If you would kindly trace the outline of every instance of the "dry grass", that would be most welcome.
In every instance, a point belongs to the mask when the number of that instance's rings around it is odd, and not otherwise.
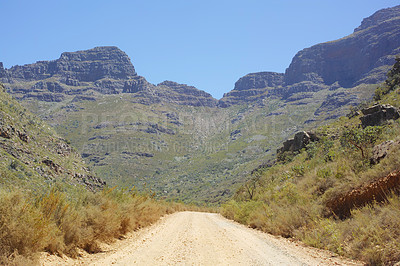
[[[97,193],[93,193],[82,190],[73,195],[54,189],[50,190],[47,194],[36,196],[26,191],[0,191],[0,264],[27,264],[23,261],[34,261],[36,252],[46,251],[54,254],[65,254],[73,257],[78,254],[79,249],[83,249],[90,253],[100,252],[99,242],[111,242],[130,231],[152,224],[162,216],[177,211],[190,209],[189,207],[176,203],[170,203],[157,201],[145,195],[113,188],[109,188]]]
[[[343,125],[343,120],[339,122],[327,129],[327,136],[309,150],[305,151],[294,157],[292,161],[276,165],[264,171],[257,184],[254,195],[250,197],[244,189],[239,189],[234,199],[222,206],[221,213],[228,218],[272,234],[297,238],[312,246],[330,250],[348,257],[365,261],[368,265],[387,265],[400,260],[400,196],[394,194],[384,203],[373,202],[366,206],[359,209],[354,209],[348,219],[341,220],[334,216],[327,217],[326,203],[332,199],[357,187],[367,184],[392,172],[400,169],[400,147],[393,149],[378,165],[370,165],[368,161],[362,159],[359,151],[341,145],[338,139],[328,137],[340,134],[340,129]],[[399,140],[400,122],[396,121],[385,128],[377,143],[389,140]],[[348,123],[354,123],[358,121],[349,120]]]

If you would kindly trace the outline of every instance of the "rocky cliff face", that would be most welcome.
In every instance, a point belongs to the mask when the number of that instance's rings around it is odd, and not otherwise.
[[[251,73],[241,78],[236,82],[233,90],[225,94],[218,103],[208,94],[193,87],[168,81],[155,85],[151,84],[143,77],[136,74],[135,69],[126,53],[115,47],[97,47],[89,50],[63,53],[58,60],[50,61],[42,61],[32,64],[5,69],[0,64],[0,79],[17,98],[28,99],[33,98],[43,101],[52,101],[57,102],[64,101],[70,95],[77,95],[92,96],[98,94],[112,94],[129,93],[136,98],[134,101],[146,104],[165,102],[191,106],[228,107],[232,105],[258,102],[269,97],[278,97],[287,102],[294,102],[306,96],[311,99],[310,93],[315,93],[322,90],[329,90],[334,91],[339,88],[352,88],[361,84],[376,84],[383,81],[389,68],[394,62],[395,57],[400,54],[400,6],[379,11],[364,20],[353,34],[338,40],[315,45],[298,52],[284,74],[271,72]],[[333,109],[339,106],[325,106],[330,101],[325,101],[324,107]]]
[[[194,106],[204,106],[215,107],[217,102],[211,95],[194,87],[167,81],[156,86],[150,83],[143,77],[136,74],[134,67],[126,53],[115,47],[97,47],[89,50],[63,53],[58,60],[50,61],[40,61],[33,64],[13,67],[9,69],[4,69],[1,63],[0,68],[0,79],[6,86],[10,92],[20,99],[35,99],[48,102],[60,102],[69,99],[72,95],[89,97],[94,100],[96,95],[130,93],[136,101],[145,104],[151,104],[163,102]],[[75,100],[81,98],[74,96]]]
[[[94,82],[101,79],[129,79],[137,76],[128,56],[122,51],[116,47],[97,47],[89,50],[73,52],[66,52],[61,55],[59,59],[52,61],[40,61],[36,63],[22,66],[15,66],[7,71],[14,80],[30,81],[35,80],[41,80],[56,76],[67,85],[78,86],[80,82]]]
[[[284,74],[280,73],[270,72],[261,72],[257,73],[251,73],[241,78],[236,82],[233,90],[229,92],[224,94],[223,98],[220,100],[219,105],[221,107],[227,107],[233,104],[242,104],[248,102],[257,101],[263,96],[267,96],[266,92],[269,90],[266,88],[275,88],[283,85]]]
[[[6,93],[0,84],[0,181],[2,185],[11,184],[18,186],[26,186],[32,189],[45,189],[47,184],[62,182],[75,186],[79,184],[83,185],[88,189],[93,191],[101,189],[105,186],[105,182],[93,175],[89,170],[76,150],[69,145],[65,139],[61,138],[47,125],[28,111]]]
[[[393,65],[395,55],[400,54],[400,6],[382,10],[367,18],[362,22],[361,26],[356,29],[353,34],[339,40],[320,44],[305,49],[297,53],[285,74],[285,83],[289,85],[307,80],[317,83],[323,83],[329,86],[337,81],[341,87],[353,87],[361,83],[381,83],[384,79],[389,65]]]
[[[213,98],[210,94],[200,90],[192,86],[189,86],[185,84],[180,84],[175,82],[169,81],[165,81],[157,85],[158,90],[156,90],[158,93],[160,98],[168,100],[168,101],[177,103],[181,105],[197,106],[201,106],[214,107],[217,105],[217,100]]]
[[[363,20],[360,26],[356,28],[353,34],[338,40],[315,45],[298,52],[284,74],[275,74],[276,82],[271,82],[271,75],[267,72],[253,73],[240,78],[232,91],[224,95],[220,102],[220,106],[224,107],[234,104],[257,101],[265,98],[265,94],[281,97],[288,99],[294,94],[304,92],[315,92],[329,88],[334,91],[339,88],[351,88],[361,84],[377,84],[385,80],[387,72],[394,62],[395,57],[400,54],[400,6],[384,9]],[[261,97],[253,97],[257,94]]]

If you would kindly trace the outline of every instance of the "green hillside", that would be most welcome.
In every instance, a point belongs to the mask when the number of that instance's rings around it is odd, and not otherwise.
[[[56,134],[54,129],[23,107],[4,90],[1,85],[0,92],[0,265],[36,265],[38,252],[46,252],[74,257],[78,256],[83,250],[92,253],[101,251],[100,242],[109,242],[124,235],[128,232],[153,223],[166,213],[187,209],[187,207],[180,204],[155,201],[149,194],[138,192],[131,183],[128,189],[106,187],[104,182],[90,171],[78,152],[67,141]]]
[[[154,191],[159,198],[178,199],[187,202],[203,202],[217,204],[230,198],[253,169],[275,159],[276,150],[283,141],[298,131],[310,129],[326,124],[347,113],[350,108],[372,99],[377,84],[384,81],[386,73],[400,53],[399,39],[400,35],[400,5],[391,8],[380,10],[363,20],[353,33],[340,39],[314,45],[298,52],[293,58],[285,73],[263,72],[251,73],[239,78],[230,92],[225,93],[222,99],[216,100],[208,93],[191,86],[170,81],[152,84],[143,77],[138,75],[128,55],[116,46],[101,46],[86,50],[62,53],[58,59],[13,67],[6,69],[0,64],[0,79],[8,90],[23,106],[39,116],[56,129],[57,133],[71,142],[96,175],[113,185],[129,186],[134,183],[139,190]]]
[[[398,114],[378,125],[361,126],[360,118],[365,120],[369,110],[377,109],[375,104],[375,108],[363,109],[366,115],[354,108],[349,116],[344,116],[330,124],[318,127],[314,131],[319,139],[298,152],[287,152],[271,167],[258,168],[250,175],[246,184],[239,189],[231,201],[223,206],[222,213],[227,217],[261,230],[286,237],[293,237],[315,247],[328,249],[342,255],[363,260],[370,265],[389,264],[400,260],[400,231],[400,193],[400,121]],[[389,104],[400,108],[400,58],[389,73],[387,81],[378,87],[375,98],[378,104]],[[390,117],[387,110],[376,116],[381,118]]]
[[[18,102],[5,92],[4,88],[0,85],[0,150],[1,154],[0,161],[0,181],[3,187],[17,187],[33,189],[38,192],[45,191],[56,184],[63,186],[75,186],[80,184],[93,191],[103,187],[105,183],[92,175],[78,152],[64,139],[58,136],[53,129],[23,107]]]

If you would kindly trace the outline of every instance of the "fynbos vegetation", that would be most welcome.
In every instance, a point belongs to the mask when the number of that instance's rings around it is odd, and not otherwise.
[[[55,254],[65,254],[73,257],[77,256],[80,249],[92,253],[101,251],[99,243],[112,241],[124,235],[128,232],[148,225],[156,221],[163,215],[184,209],[183,205],[173,203],[159,202],[143,194],[139,194],[134,191],[125,191],[113,188],[106,188],[102,191],[95,193],[82,189],[66,192],[54,187],[49,192],[39,195],[21,190],[12,191],[0,190],[0,263],[9,263],[29,258],[34,261],[36,252],[46,251]]]
[[[104,182],[92,174],[75,150],[63,139],[57,136],[49,126],[25,109],[1,88],[0,93],[0,245],[0,264],[16,263],[26,264],[39,252],[45,251],[55,254],[64,254],[75,257],[81,249],[90,252],[100,252],[99,243],[113,240],[129,232],[150,224],[166,214],[187,208],[181,204],[154,200],[152,191],[139,192],[135,189],[128,190],[107,187]]]
[[[386,264],[400,260],[400,176],[399,172],[400,168],[400,120],[386,120],[382,125],[362,127],[360,123],[361,113],[350,118],[342,117],[330,125],[320,127],[316,130],[319,140],[309,144],[297,154],[293,154],[290,160],[281,161],[270,167],[262,168],[251,177],[249,182],[240,189],[232,200],[223,205],[222,214],[237,221],[273,234],[296,238],[315,247],[328,249],[342,255],[363,260],[370,264]],[[396,107],[400,107],[399,96],[399,84],[396,80],[399,70],[398,61],[389,74],[386,83],[378,88],[377,93],[381,95],[380,103],[390,103]],[[390,83],[393,89],[384,94],[379,91]]]

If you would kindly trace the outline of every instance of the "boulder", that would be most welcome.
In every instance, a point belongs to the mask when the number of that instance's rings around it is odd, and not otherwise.
[[[25,94],[22,98],[24,99],[31,98],[36,99],[40,101],[51,102],[60,102],[64,100],[65,99],[65,95],[60,93],[42,92],[44,93],[33,92],[35,93],[29,93]]]
[[[294,138],[289,139],[284,142],[282,147],[276,151],[279,154],[289,151],[292,152],[297,152],[304,148],[311,142],[317,141],[319,139],[318,138],[315,133],[310,132],[300,131],[295,134]]]
[[[57,93],[61,93],[65,90],[64,89],[58,82],[46,82],[40,81],[33,85],[30,90],[34,92],[38,92],[47,91]]]
[[[0,125],[0,137],[4,138],[11,139],[11,138],[13,134],[14,132],[15,134],[15,129],[13,127],[2,125]]]
[[[361,110],[363,115],[360,119],[362,124],[362,127],[372,126],[376,126],[380,125],[386,121],[391,120],[395,120],[399,118],[400,114],[398,109],[392,106],[387,104],[383,105],[382,104],[378,104],[371,107],[365,108]]]
[[[391,141],[386,141],[378,145],[374,146],[372,153],[372,156],[370,160],[371,164],[377,164],[384,158],[385,158],[390,150],[399,145],[400,145],[400,140],[396,141],[390,140]]]

